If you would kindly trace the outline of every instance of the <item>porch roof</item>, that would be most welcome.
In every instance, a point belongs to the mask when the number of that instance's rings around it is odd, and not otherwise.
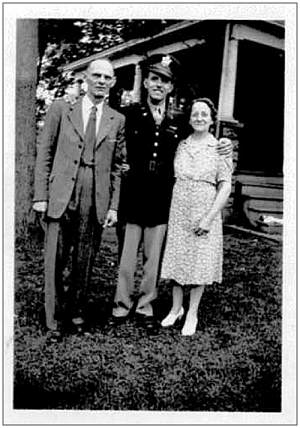
[[[91,61],[105,57],[113,57],[122,52],[124,55],[126,51],[128,54],[132,49],[155,40],[162,39],[166,36],[184,29],[189,28],[195,25],[199,25],[200,21],[185,20],[170,26],[163,31],[155,35],[144,38],[133,39],[128,41],[104,50],[95,54],[70,63],[63,67],[63,71],[72,71],[79,70],[85,67]]]
[[[166,38],[176,34],[177,37],[187,31],[192,30],[197,26],[201,26],[205,22],[213,22],[226,23],[230,22],[235,23],[246,23],[254,26],[259,25],[259,27],[263,26],[266,32],[276,33],[283,38],[284,36],[284,21],[277,21],[263,20],[259,21],[243,21],[233,20],[229,21],[193,20],[184,20],[182,21],[170,26],[160,33],[144,38],[139,38],[128,41],[104,50],[95,54],[70,63],[62,67],[62,72],[75,71],[79,71],[85,68],[89,62],[106,57],[110,58],[113,62],[116,59],[135,54],[138,50],[140,51],[143,47],[148,49],[156,43],[163,45]]]

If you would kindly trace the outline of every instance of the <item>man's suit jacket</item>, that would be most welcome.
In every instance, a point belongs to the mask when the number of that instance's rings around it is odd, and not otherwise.
[[[80,164],[81,155],[84,147],[84,141],[82,111],[82,97],[75,104],[71,104],[62,99],[55,101],[50,107],[45,120],[41,141],[38,147],[35,175],[35,188],[34,201],[48,201],[48,208],[47,215],[54,219],[60,218],[65,211],[71,198]],[[122,163],[126,162],[126,152],[124,131],[125,117],[105,104],[103,108],[102,116],[97,134],[95,150],[95,197],[98,222],[103,223],[108,209],[118,209],[120,187],[121,169]]]

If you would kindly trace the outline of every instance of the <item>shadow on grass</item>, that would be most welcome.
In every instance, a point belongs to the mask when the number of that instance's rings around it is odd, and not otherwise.
[[[117,271],[117,249],[114,231],[106,232],[93,274],[90,295],[90,321],[94,333],[86,338],[67,334],[59,344],[47,344],[40,320],[43,304],[42,286],[43,280],[42,244],[29,247],[17,245],[16,260],[14,399],[14,409],[75,409],[98,410],[166,410],[279,412],[281,408],[281,248],[278,244],[239,234],[226,234],[224,238],[224,282],[206,288],[200,307],[198,329],[194,337],[181,337],[180,324],[168,329],[161,329],[158,336],[150,337],[132,319],[114,329],[107,328],[104,324],[111,309]],[[169,310],[171,299],[171,291],[166,283],[161,281],[159,285],[159,295],[154,309],[159,319],[163,318]]]

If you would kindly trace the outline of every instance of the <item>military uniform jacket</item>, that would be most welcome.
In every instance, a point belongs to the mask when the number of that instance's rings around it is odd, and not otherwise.
[[[84,140],[82,110],[82,97],[73,106],[62,99],[55,101],[50,107],[46,117],[40,144],[38,149],[35,173],[35,190],[34,201],[48,201],[48,206],[47,216],[56,219],[61,217],[65,211],[71,198],[81,160],[81,156],[84,146]],[[108,208],[117,209],[119,202],[121,171],[122,164],[126,161],[125,130],[125,117],[108,106],[104,104],[95,146],[94,176],[95,182],[95,202],[98,220],[101,224],[105,218]]]
[[[174,169],[173,162],[177,147],[181,138],[180,131],[180,118],[174,117],[167,113],[161,124],[156,126],[148,104],[140,105],[136,104],[128,108],[126,112],[126,135],[127,155],[129,170],[122,180],[119,213],[120,221],[151,227],[167,223],[174,181]]]

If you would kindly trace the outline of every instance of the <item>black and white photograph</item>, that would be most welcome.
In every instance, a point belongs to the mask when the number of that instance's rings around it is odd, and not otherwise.
[[[294,425],[297,421],[297,291],[296,287],[297,123],[297,3],[2,3],[3,45],[2,125],[3,129],[3,339],[3,425],[156,425]]]

